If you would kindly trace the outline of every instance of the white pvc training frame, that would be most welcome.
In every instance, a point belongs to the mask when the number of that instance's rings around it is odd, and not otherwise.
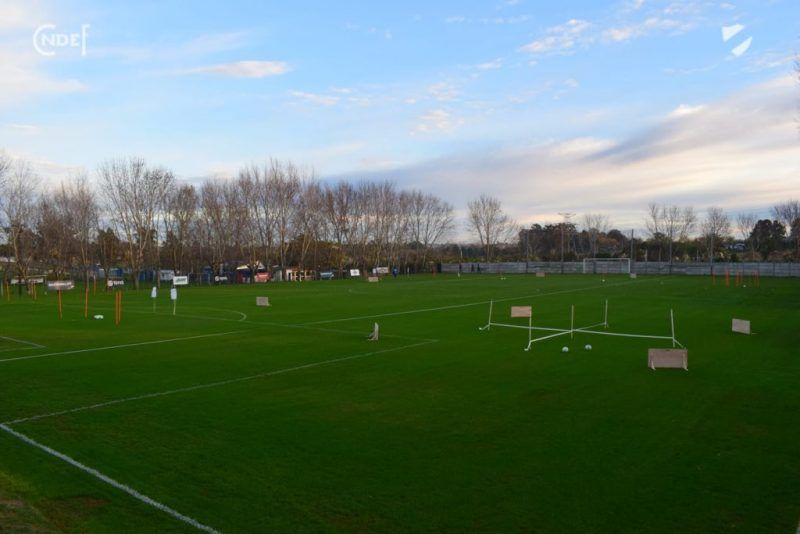
[[[523,329],[528,330],[528,343],[524,350],[529,351],[534,343],[568,334],[572,340],[575,333],[646,339],[652,339],[667,340],[671,342],[673,347],[686,348],[677,339],[675,334],[674,313],[670,308],[670,336],[659,335],[613,332],[608,331],[608,300],[606,299],[604,305],[602,322],[587,326],[576,328],[574,323],[575,311],[574,304],[570,306],[570,325],[569,329],[563,328],[541,327],[533,326],[532,317],[529,317],[528,325],[498,323],[492,321],[493,307],[493,301],[490,302],[488,323],[478,329],[482,331],[489,331],[492,326],[508,328]],[[533,331],[544,331],[553,333],[537,338],[533,337]],[[604,330],[592,330],[602,326]]]

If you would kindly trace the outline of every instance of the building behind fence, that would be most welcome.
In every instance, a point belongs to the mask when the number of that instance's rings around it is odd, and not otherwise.
[[[480,263],[466,262],[442,264],[441,272],[454,274],[460,272],[467,274],[533,274],[540,272],[551,274],[584,274],[584,262],[520,262]],[[800,263],[745,262],[713,263],[713,272],[723,277],[726,271],[732,275],[739,273],[746,275],[757,274],[767,277],[800,277]],[[637,274],[711,275],[712,267],[709,263],[680,263],[658,262],[640,262],[631,262],[630,272]],[[620,267],[616,265],[605,266],[599,263],[596,267],[596,273],[618,274]],[[593,272],[594,266],[588,272]]]

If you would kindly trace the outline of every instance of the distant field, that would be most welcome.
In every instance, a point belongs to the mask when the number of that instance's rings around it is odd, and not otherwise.
[[[166,290],[160,293],[155,314],[148,290],[124,292],[122,324],[114,326],[113,294],[91,296],[90,315],[104,314],[104,320],[83,319],[83,290],[66,293],[60,321],[54,294],[0,300],[0,460],[0,530],[166,532],[206,527],[223,532],[308,530],[433,531],[689,531],[796,532],[800,512],[800,280],[762,278],[759,287],[727,287],[703,277],[547,276],[427,276],[367,282],[353,280],[181,289],[175,316]],[[669,336],[669,310],[674,309],[677,339],[689,348],[689,370],[648,370],[646,349],[670,342],[577,334],[541,341],[526,353],[527,331],[502,327],[480,332],[494,299],[494,320],[523,325],[528,321],[509,318],[509,306],[532,305],[535,325],[567,329],[571,304],[576,307],[576,327],[601,322],[605,299],[609,302],[609,331]],[[753,336],[731,334],[731,317],[753,320]],[[66,457],[130,489],[128,493],[65,461]],[[381,340],[367,341],[374,321],[380,324]],[[256,308],[255,296],[269,295],[271,308]],[[147,496],[167,511],[141,501]]]

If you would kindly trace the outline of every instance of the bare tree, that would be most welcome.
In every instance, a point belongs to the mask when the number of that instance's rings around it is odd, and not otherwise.
[[[663,210],[661,206],[656,203],[648,203],[648,212],[645,221],[646,227],[650,235],[652,240],[658,244],[659,256],[658,261],[661,261],[662,248],[665,241],[663,214]]]
[[[661,261],[662,244],[667,243],[670,273],[674,257],[673,246],[676,241],[682,241],[688,238],[696,226],[697,217],[692,207],[681,207],[674,205],[659,205],[651,202],[648,206],[648,215],[646,219],[646,225],[652,239],[659,244],[659,261]]]
[[[417,254],[420,262],[424,266],[429,252],[434,245],[454,228],[453,207],[435,196],[417,191],[412,191],[409,196],[410,236],[412,242],[417,248]]]
[[[238,209],[241,220],[240,231],[242,235],[241,240],[241,254],[247,263],[251,273],[251,283],[255,283],[255,275],[259,268],[259,258],[261,251],[259,235],[258,213],[256,201],[258,188],[257,175],[252,175],[249,168],[244,168],[239,171],[239,176],[236,182],[236,189]]]
[[[795,244],[795,257],[800,260],[800,201],[791,199],[784,202],[773,206],[772,211],[773,217],[780,222],[784,224]]]
[[[20,279],[28,278],[30,267],[33,259],[34,229],[36,214],[36,190],[38,186],[39,179],[28,162],[17,159],[7,172],[7,177],[2,186],[2,193],[0,197],[0,214],[3,218],[3,228],[15,259],[17,274]]]
[[[11,167],[12,160],[3,152],[0,152],[0,187],[5,183],[6,177]]]
[[[703,235],[708,245],[709,262],[713,263],[716,247],[724,238],[729,236],[730,232],[730,222],[728,217],[722,209],[718,207],[709,207],[707,213],[706,217],[703,222],[702,227]]]
[[[287,262],[287,253],[290,243],[298,197],[301,185],[300,173],[298,168],[290,162],[285,164],[275,162],[270,170],[270,176],[272,195],[275,211],[275,231],[278,249],[278,262],[281,269],[285,269]]]
[[[207,254],[207,262],[217,274],[222,274],[224,270],[225,248],[227,241],[227,232],[228,222],[226,217],[224,187],[220,181],[206,180],[200,190],[200,215],[199,220],[202,236]]]
[[[184,259],[189,243],[192,226],[197,216],[198,198],[195,188],[191,185],[185,185],[177,186],[173,185],[167,194],[165,216],[164,220],[165,228],[165,241],[173,269],[182,274],[185,268]]]
[[[496,245],[514,237],[516,226],[514,222],[503,210],[501,203],[498,199],[482,194],[479,198],[468,203],[468,226],[478,237],[485,253],[486,261],[491,262]]]
[[[352,185],[345,181],[341,181],[333,186],[326,187],[324,194],[323,212],[333,239],[336,245],[335,256],[340,278],[342,277],[344,265],[346,258],[345,246],[349,244],[352,237],[353,221],[356,199],[356,193]]]
[[[607,233],[610,227],[610,220],[608,216],[604,214],[597,214],[589,213],[584,215],[583,220],[584,229],[589,237],[590,251],[591,256],[595,257],[597,253],[597,245],[600,235]]]
[[[157,228],[157,218],[167,193],[174,180],[173,174],[164,168],[148,168],[144,160],[140,158],[110,160],[101,165],[98,170],[110,217],[117,226],[126,239],[134,287],[139,288],[139,275],[144,264],[146,251],[158,241]]]
[[[756,213],[741,213],[737,215],[736,222],[737,229],[742,240],[747,243],[749,242],[751,251],[751,258],[755,258],[756,246],[755,240],[751,239],[751,235],[758,220]]]
[[[91,266],[91,244],[95,236],[99,217],[99,209],[96,196],[89,184],[85,174],[79,174],[71,179],[66,185],[62,185],[61,194],[64,198],[66,206],[70,213],[69,221],[71,222],[69,229],[80,264],[85,284],[89,284],[89,273]]]
[[[75,250],[75,241],[72,235],[73,221],[73,215],[65,187],[62,183],[61,189],[43,193],[40,197],[36,209],[37,247],[39,259],[46,262],[57,278],[61,279],[65,278],[70,269],[72,257]]]
[[[301,190],[298,196],[298,204],[295,213],[295,221],[294,226],[299,235],[298,265],[301,269],[305,268],[307,255],[311,246],[314,245],[314,255],[312,262],[315,270],[317,267],[316,246],[323,231],[325,220],[323,212],[323,192],[319,183],[314,178],[301,185]]]

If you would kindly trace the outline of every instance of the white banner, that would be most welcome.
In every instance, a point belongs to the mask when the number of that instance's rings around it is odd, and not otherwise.
[[[48,290],[53,291],[69,290],[74,289],[75,285],[73,280],[64,280],[62,281],[56,281],[48,282],[47,285]]]
[[[350,269],[350,276],[353,277],[359,277],[361,276],[360,271],[359,269]]]
[[[172,281],[174,286],[184,286],[189,284],[189,281],[188,276],[173,276]]]

